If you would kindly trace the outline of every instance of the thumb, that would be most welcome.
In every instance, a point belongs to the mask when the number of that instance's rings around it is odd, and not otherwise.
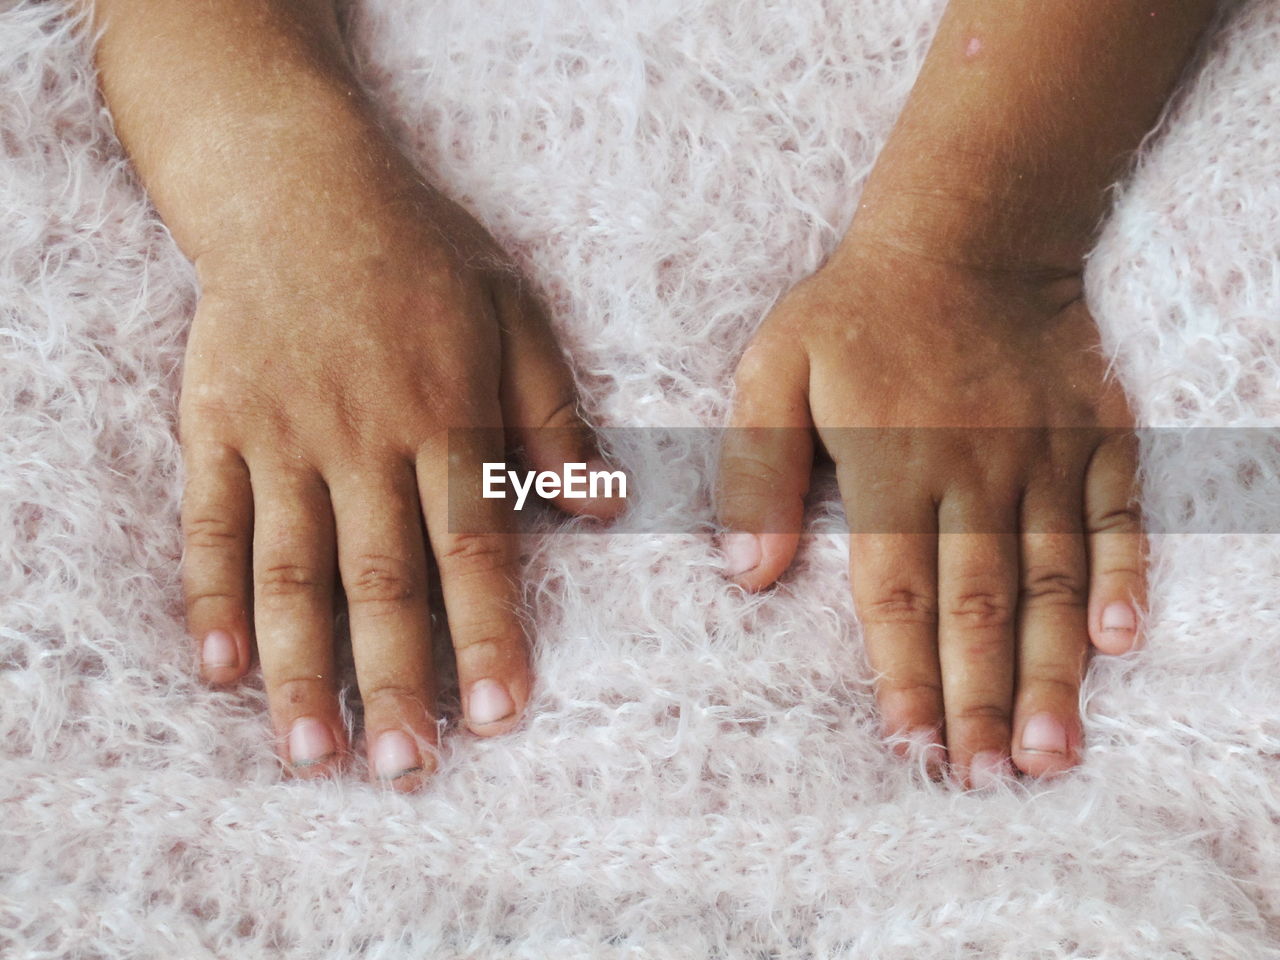
[[[726,562],[725,575],[747,590],[760,590],[774,582],[788,568],[796,552],[812,466],[813,440],[807,397],[808,361],[794,341],[758,335],[745,353],[735,373],[735,396],[732,417],[721,448],[716,488],[717,517],[725,532],[720,539]]]

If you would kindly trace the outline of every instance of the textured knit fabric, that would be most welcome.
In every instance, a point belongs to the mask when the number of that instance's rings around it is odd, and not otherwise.
[[[818,503],[796,567],[774,591],[754,599],[724,585],[711,539],[701,534],[529,535],[526,572],[538,681],[528,722],[513,736],[482,742],[450,725],[441,772],[422,795],[398,796],[359,781],[289,783],[274,758],[259,679],[216,693],[199,685],[181,619],[177,507],[182,478],[173,427],[184,337],[196,297],[195,278],[134,180],[97,93],[88,49],[51,2],[0,2],[0,955],[13,958],[392,957],[558,958],[1280,958],[1280,538],[1255,535],[1166,536],[1156,540],[1148,648],[1093,664],[1083,697],[1088,745],[1082,770],[1052,783],[1011,782],[981,794],[932,783],[880,744],[868,669],[850,603],[838,510]],[[851,219],[862,183],[912,84],[943,6],[936,0],[359,0],[348,30],[360,72],[406,150],[510,249],[547,297],[593,418],[612,426],[699,426],[723,422],[735,358],[772,302],[821,263]],[[1088,269],[1090,301],[1143,422],[1174,427],[1278,424],[1280,410],[1280,2],[1258,0],[1240,7],[1211,39],[1124,189]],[[1280,454],[1228,446],[1221,458],[1157,478],[1149,509],[1225,509],[1252,496],[1240,477],[1280,475]],[[705,465],[697,449],[670,474],[679,492],[650,491],[635,510],[686,509],[706,520]]]

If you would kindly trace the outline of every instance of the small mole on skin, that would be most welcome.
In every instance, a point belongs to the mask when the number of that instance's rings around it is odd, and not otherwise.
[[[965,49],[965,57],[970,59],[978,55],[982,48],[982,42],[979,37],[975,36],[969,39]]]

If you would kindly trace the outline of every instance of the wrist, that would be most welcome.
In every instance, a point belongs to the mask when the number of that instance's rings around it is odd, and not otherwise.
[[[954,161],[945,172],[906,179],[899,170],[893,182],[872,175],[853,221],[825,268],[852,281],[876,278],[885,285],[938,284],[994,289],[1037,306],[1034,315],[1055,313],[1083,296],[1083,265],[1100,212],[1083,207],[1057,207],[964,173]]]
[[[153,202],[183,248],[193,258],[218,237],[267,230],[293,207],[313,199],[307,192],[316,183],[330,183],[332,196],[361,179],[373,180],[390,163],[373,148],[384,140],[371,107],[355,80],[342,43],[332,0],[225,0],[196,11],[184,0],[95,0],[94,15],[102,36],[96,52],[101,86],[119,136]]]
[[[955,139],[934,145],[900,140],[886,147],[863,192],[845,244],[856,245],[867,240],[908,253],[980,272],[1049,279],[1078,275],[1106,208],[1103,189],[1075,182],[1069,164],[991,147],[979,151]]]
[[[1083,0],[1072,4],[988,3],[983,0],[950,0],[919,77],[864,191],[863,201],[850,233],[855,243],[862,235],[928,257],[958,262],[979,270],[1044,275],[1078,273],[1106,209],[1108,188],[1124,170],[1125,160],[1154,121],[1214,6],[1211,0],[1165,0],[1153,4],[1114,0]]]
[[[205,115],[165,142],[139,171],[157,208],[185,253],[198,263],[212,249],[315,241],[323,234],[345,229],[340,221],[381,205],[390,204],[419,181],[416,173],[357,99],[312,93],[284,96],[271,109],[225,110]]]

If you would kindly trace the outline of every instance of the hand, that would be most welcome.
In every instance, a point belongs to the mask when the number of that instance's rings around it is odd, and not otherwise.
[[[981,783],[1012,761],[1028,775],[1057,774],[1079,761],[1082,739],[1077,699],[1088,645],[1115,654],[1133,647],[1143,594],[1142,541],[1131,503],[1136,465],[1131,416],[1121,388],[1107,377],[1094,324],[1070,277],[1050,282],[1015,270],[982,269],[862,236],[852,238],[826,267],[794,289],[768,317],[737,367],[735,412],[720,467],[719,506],[730,576],[747,590],[762,590],[783,574],[795,555],[810,476],[813,426],[835,464],[850,526],[851,582],[886,734],[944,744],[953,767],[968,783]]]
[[[413,789],[432,770],[436,731],[427,585],[429,551],[439,569],[467,726],[481,737],[508,731],[517,723],[529,697],[531,676],[514,583],[514,542],[504,502],[479,499],[482,462],[504,460],[499,431],[449,438],[448,427],[507,428],[535,469],[560,471],[565,462],[597,459],[589,432],[577,417],[572,380],[538,304],[488,236],[464,211],[423,185],[389,145],[366,145],[290,171],[288,183],[250,184],[236,202],[262,211],[257,224],[204,242],[198,260],[203,292],[190,335],[181,401],[181,433],[188,478],[183,510],[187,615],[209,682],[225,684],[244,676],[255,638],[281,754],[297,776],[314,776],[335,770],[347,749],[334,685],[333,600],[339,584],[345,593],[372,772],[400,789]],[[610,501],[560,500],[564,509],[603,516],[613,512]],[[459,477],[474,478],[474,489],[459,488]]]

